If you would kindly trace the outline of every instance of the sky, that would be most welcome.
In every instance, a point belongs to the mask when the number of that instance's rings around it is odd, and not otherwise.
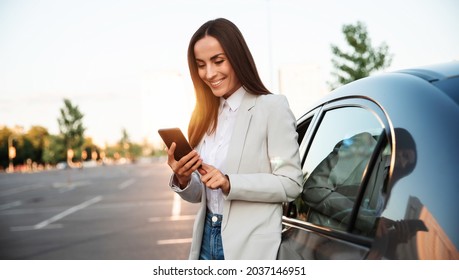
[[[341,26],[361,21],[366,24],[373,46],[378,46],[385,41],[394,57],[391,66],[383,71],[393,70],[455,60],[459,60],[459,0],[394,0],[376,1],[354,0],[343,1],[337,0],[305,1],[293,0],[182,0],[159,1],[151,0],[81,0],[77,1],[53,0],[0,0],[0,126],[22,126],[26,131],[33,125],[45,126],[53,135],[59,132],[57,120],[66,97],[84,113],[85,134],[101,146],[113,144],[121,138],[125,128],[132,142],[158,142],[157,128],[166,127],[180,127],[185,131],[194,103],[194,94],[188,70],[186,54],[189,40],[196,29],[208,20],[223,17],[233,21],[241,30],[252,52],[262,80],[272,92],[286,95],[297,117],[307,105],[307,98],[317,98],[317,92],[326,93],[326,82],[331,80],[331,58],[330,43],[345,47]],[[280,87],[279,70],[292,69],[314,69],[319,86],[302,88],[302,83],[291,78],[287,87]]]

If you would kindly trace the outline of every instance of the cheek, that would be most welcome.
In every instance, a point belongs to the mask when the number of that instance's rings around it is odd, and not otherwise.
[[[198,73],[199,77],[203,80],[205,80],[205,70],[202,69],[198,69]]]
[[[240,83],[240,82],[236,75],[234,71],[232,71],[231,76],[231,85],[234,87],[239,85]]]

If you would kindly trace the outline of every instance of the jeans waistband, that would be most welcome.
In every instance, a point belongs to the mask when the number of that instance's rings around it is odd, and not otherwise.
[[[207,211],[206,218],[206,223],[213,227],[221,227],[222,217],[222,215],[218,214],[214,214],[209,211]]]

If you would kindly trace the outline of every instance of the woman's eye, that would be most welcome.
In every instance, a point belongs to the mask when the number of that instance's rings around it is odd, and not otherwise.
[[[197,64],[197,67],[199,68],[203,68],[206,66],[203,64]]]
[[[216,62],[214,63],[218,65],[223,63],[225,61],[223,60],[214,61]]]

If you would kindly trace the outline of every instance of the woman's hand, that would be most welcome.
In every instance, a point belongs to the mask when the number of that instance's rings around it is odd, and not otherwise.
[[[201,166],[202,162],[198,153],[194,150],[189,153],[178,161],[176,161],[174,157],[174,153],[176,148],[176,143],[174,142],[167,151],[168,157],[168,164],[171,168],[177,178],[181,188],[185,187],[191,179],[191,174],[195,171]]]
[[[229,177],[216,168],[210,165],[203,163],[202,164],[202,168],[201,166],[198,170],[201,175],[201,180],[206,186],[207,187],[211,189],[216,189],[220,188],[225,195],[227,195],[228,194],[230,190],[230,186]]]

